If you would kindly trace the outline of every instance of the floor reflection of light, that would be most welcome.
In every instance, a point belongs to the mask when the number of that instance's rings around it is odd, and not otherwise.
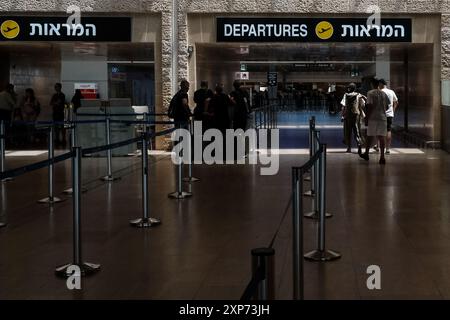
[[[47,151],[41,150],[20,150],[16,151],[6,151],[6,157],[30,157],[39,156],[47,153]]]

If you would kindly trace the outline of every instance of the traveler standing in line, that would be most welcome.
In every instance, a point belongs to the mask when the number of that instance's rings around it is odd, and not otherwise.
[[[52,106],[53,116],[53,121],[61,122],[64,121],[64,112],[66,101],[65,94],[61,92],[62,88],[61,83],[56,83],[54,87],[55,91],[56,91],[52,97],[50,103],[51,108]],[[64,125],[60,124],[55,125],[56,144],[62,144],[64,147],[66,144],[66,135]]]
[[[0,92],[0,120],[2,120],[9,123],[11,121],[13,109],[15,108],[16,102],[15,98],[16,96],[14,92],[14,85],[10,84],[7,84],[4,90]]]
[[[229,112],[228,110],[231,103],[230,97],[227,94],[223,93],[223,84],[217,84],[215,88],[215,93],[211,100],[209,105],[208,112],[212,115],[213,119],[213,127],[221,131],[225,136],[226,131],[229,127],[230,122],[229,119]]]
[[[196,106],[193,113],[194,114],[194,118],[196,121],[200,121],[204,120],[204,113],[205,113],[207,109],[207,105],[210,99],[212,98],[213,94],[212,90],[208,89],[208,83],[205,79],[201,81],[200,89],[196,90],[194,94],[194,101],[196,104]]]
[[[369,160],[369,151],[372,144],[372,138],[376,136],[381,150],[379,163],[383,165],[385,164],[385,156],[384,151],[387,132],[387,122],[386,111],[389,106],[389,98],[383,91],[378,88],[379,81],[374,79],[373,82],[373,89],[368,92],[367,99],[366,110],[367,116],[365,121],[367,128],[367,135],[366,150],[364,154],[360,154],[361,157],[367,161]]]
[[[31,88],[27,88],[25,91],[25,95],[23,98],[21,102],[20,107],[24,121],[31,122],[32,122],[36,121],[39,115],[41,110],[40,103],[36,97],[35,96],[34,90]]]
[[[247,127],[247,122],[249,111],[248,99],[248,95],[246,91],[241,87],[241,81],[235,80],[233,84],[234,90],[230,94],[231,101],[233,105],[234,110],[233,115],[233,129],[241,129],[245,131]]]
[[[40,114],[41,109],[40,104],[36,97],[32,88],[27,88],[25,91],[25,95],[22,100],[20,106],[21,113],[23,121],[30,122],[35,122]],[[35,129],[33,124],[26,124],[26,135],[25,139],[27,143],[34,143],[34,137],[33,139]]]
[[[81,107],[81,100],[84,99],[84,98],[80,89],[76,89],[75,92],[74,96],[72,97],[71,102],[73,106],[73,110],[76,114],[77,110]]]
[[[190,85],[187,80],[182,80],[180,83],[180,89],[173,97],[170,103],[169,110],[169,117],[175,120],[175,122],[179,122],[178,127],[183,127],[187,128],[188,124],[187,124],[192,114],[189,107],[189,102],[188,93]]]
[[[361,119],[364,118],[364,106],[365,104],[364,97],[356,91],[356,85],[351,82],[347,88],[347,93],[345,93],[341,102],[342,108],[342,116],[344,120],[344,140],[347,147],[346,153],[351,153],[351,148],[352,132],[356,141],[358,149],[358,154],[361,154],[361,150],[363,143],[361,132]]]
[[[384,79],[380,79],[379,88],[380,89],[388,96],[389,100],[389,107],[387,111],[386,112],[387,122],[387,126],[386,149],[386,154],[390,154],[390,150],[392,138],[392,125],[394,117],[395,112],[398,106],[398,99],[394,91],[388,88],[387,85],[386,81]]]

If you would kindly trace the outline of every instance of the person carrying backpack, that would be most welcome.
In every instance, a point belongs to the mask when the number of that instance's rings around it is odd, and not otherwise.
[[[180,89],[173,97],[170,103],[168,113],[169,118],[173,118],[175,122],[180,122],[179,126],[186,127],[192,114],[189,107],[188,90],[189,92],[189,82],[186,80],[182,80],[180,83]]]
[[[361,121],[365,116],[363,109],[365,104],[365,97],[356,91],[356,85],[351,82],[347,88],[347,92],[344,96],[341,102],[342,108],[342,116],[344,120],[344,141],[347,146],[347,151],[345,152],[351,153],[351,148],[352,132],[358,147],[358,154],[361,154],[362,150],[362,145],[364,144],[361,133]]]

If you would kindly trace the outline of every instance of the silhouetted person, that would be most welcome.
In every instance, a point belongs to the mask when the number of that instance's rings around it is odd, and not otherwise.
[[[235,80],[233,84],[234,90],[230,94],[231,99],[233,106],[233,127],[236,131],[236,129],[243,129],[245,132],[247,125],[247,120],[249,112],[248,97],[247,93],[241,86],[241,81]]]
[[[196,106],[193,113],[194,115],[194,119],[197,121],[201,121],[204,119],[204,115],[207,109],[207,105],[209,101],[212,97],[213,96],[213,92],[209,89],[208,88],[208,82],[204,80],[202,81],[201,82],[201,86],[194,94],[194,101],[196,104]]]
[[[192,114],[189,107],[189,101],[188,94],[190,83],[186,80],[182,80],[180,83],[180,89],[173,97],[170,104],[169,111],[169,117],[173,118],[175,122],[184,122],[181,124],[183,127],[187,127],[187,123],[189,120]]]
[[[215,88],[215,92],[210,102],[208,111],[212,114],[213,119],[212,126],[213,127],[219,130],[224,134],[225,134],[226,129],[230,129],[229,109],[231,102],[230,98],[227,94],[223,93],[223,84],[217,84]]]
[[[14,89],[14,85],[11,84],[7,84],[4,90],[0,92],[0,120],[2,120],[6,122],[10,122],[12,117],[12,112],[16,105]]]
[[[61,83],[56,83],[54,87],[55,91],[56,91],[53,95],[50,102],[50,106],[52,107],[53,115],[53,121],[61,122],[64,121],[64,112],[66,101],[65,95],[61,92],[62,87]],[[58,123],[55,127],[56,144],[61,144],[66,145],[66,137],[64,125]]]
[[[73,96],[71,101],[73,105],[73,111],[76,112],[81,106],[81,101],[83,98],[83,97],[82,93],[80,89],[76,89],[75,92],[74,96]]]

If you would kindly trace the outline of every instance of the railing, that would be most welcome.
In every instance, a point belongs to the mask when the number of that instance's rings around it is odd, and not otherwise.
[[[312,118],[310,122],[311,152],[311,157],[304,165],[292,168],[293,215],[293,300],[304,299],[304,273],[303,258],[309,261],[324,262],[341,258],[341,254],[333,250],[326,250],[326,205],[327,145],[320,142],[320,132],[315,129],[315,122]],[[313,211],[305,216],[308,218],[312,218],[317,220],[317,248],[303,255],[304,250],[303,211],[303,186],[305,175],[308,171],[311,171],[311,182],[313,185],[312,196],[314,197],[313,206]]]
[[[86,155],[110,150],[134,143],[141,142],[141,151],[142,155],[141,159],[142,189],[142,217],[129,221],[130,225],[135,227],[142,228],[152,227],[161,223],[160,219],[149,217],[148,179],[148,141],[155,137],[169,134],[185,123],[169,122],[163,122],[166,124],[174,124],[176,127],[158,132],[152,133],[145,132],[139,137],[118,142],[111,143],[109,136],[110,127],[106,125],[107,144],[105,145],[88,148],[82,148],[77,145],[75,134],[76,125],[82,123],[88,123],[85,121],[72,121],[63,123],[71,126],[72,133],[71,142],[72,146],[70,151],[58,156],[54,157],[53,140],[53,129],[55,125],[61,125],[61,123],[55,122],[45,122],[49,127],[49,148],[48,159],[14,169],[6,170],[5,165],[5,124],[3,120],[0,123],[0,151],[1,165],[0,180],[5,181],[5,180],[47,167],[49,172],[49,196],[45,202],[52,205],[57,202],[57,198],[53,196],[53,182],[54,176],[53,169],[55,164],[72,159],[73,228],[73,262],[57,267],[55,271],[56,275],[66,277],[72,275],[75,267],[79,268],[81,275],[85,275],[95,273],[100,269],[100,265],[91,263],[84,262],[82,255],[81,226],[81,197],[82,191],[81,187],[82,157]],[[182,181],[182,171],[183,162],[180,161],[177,180]],[[138,123],[147,125],[155,123],[148,121],[128,121],[129,124]],[[108,151],[108,173],[112,174],[111,167],[111,155]],[[178,187],[177,194],[183,192],[181,184]],[[28,125],[42,124],[42,122],[33,122]],[[89,123],[103,122],[103,120],[97,121],[89,121]],[[0,227],[6,226],[6,223],[0,223]],[[190,171],[192,174],[192,167]]]
[[[278,100],[274,99],[266,101],[268,102],[256,108],[252,108],[253,120],[255,129],[272,129],[277,128],[278,124],[278,108],[279,110]]]
[[[327,145],[320,142],[320,133],[315,126],[315,118],[313,117],[309,120],[310,131],[309,137],[310,145],[310,159],[300,167],[292,167],[292,194],[285,212],[281,220],[280,227],[283,222],[292,200],[292,221],[293,235],[292,239],[293,279],[293,300],[304,299],[304,260],[318,262],[332,261],[340,258],[341,254],[336,251],[326,249],[326,218],[333,216],[326,213],[326,189]],[[273,244],[280,228],[276,232],[268,248],[261,248],[252,250],[252,277],[240,300],[270,300],[275,298],[274,281],[274,253]],[[304,238],[303,217],[312,219],[317,222],[317,248],[304,255]],[[312,197],[312,212],[303,215],[303,208],[304,204],[303,197]],[[303,192],[306,175],[310,171],[311,190],[307,193]]]

